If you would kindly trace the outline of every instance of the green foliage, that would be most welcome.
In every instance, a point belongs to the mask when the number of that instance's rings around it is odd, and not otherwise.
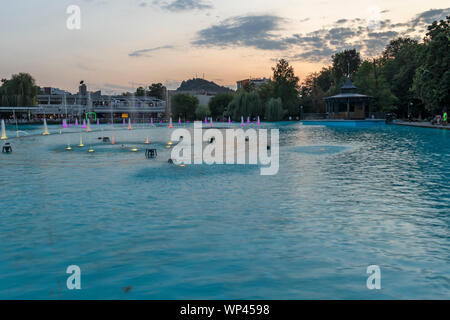
[[[279,98],[272,98],[267,102],[265,116],[266,120],[271,121],[278,121],[282,120],[286,112],[283,108],[281,99]]]
[[[354,84],[364,93],[372,97],[369,107],[371,112],[392,112],[395,108],[395,104],[397,101],[397,97],[391,92],[389,84],[380,72],[380,61],[375,59],[373,62],[368,61],[364,61],[354,76]]]
[[[210,110],[208,106],[199,105],[195,110],[195,115],[197,120],[202,120],[205,118],[210,116],[211,114]]]
[[[435,22],[428,28],[425,40],[425,47],[420,56],[421,65],[416,72],[413,83],[412,90],[416,98],[420,99],[425,105],[426,109],[433,113],[440,113],[448,106],[450,99],[450,15],[445,21]]]
[[[286,60],[282,59],[278,61],[276,66],[272,68],[273,72],[273,97],[281,99],[283,106],[288,112],[289,115],[294,116],[299,115],[299,107],[300,103],[299,94],[299,85],[298,87],[299,78],[295,76],[293,68]]]
[[[141,96],[145,96],[145,89],[142,87],[138,87],[136,91],[136,96],[143,97]]]
[[[348,70],[351,76],[357,71],[362,62],[361,58],[360,53],[353,49],[351,50],[345,50],[341,52],[337,53],[332,56],[332,71],[335,85],[342,82],[348,74]]]
[[[34,78],[30,74],[25,73],[21,73],[17,74],[14,74],[10,80],[2,79],[2,85],[0,88],[0,101],[3,106],[32,106],[37,104],[37,95],[39,92],[39,88],[40,87],[36,86]]]
[[[235,95],[233,99],[228,106],[227,111],[223,114],[226,116],[230,116],[236,121],[240,120],[241,116],[245,117],[249,116],[254,118],[263,114],[264,110],[260,97],[256,91],[248,92],[241,90]]]
[[[209,104],[208,104],[210,112],[213,117],[218,117],[223,116],[224,113],[226,109],[230,103],[233,99],[233,95],[232,94],[224,93],[220,93],[222,94],[217,94],[217,95],[210,99]]]
[[[391,92],[397,97],[396,106],[396,112],[397,112],[406,116],[408,111],[408,103],[414,99],[413,93],[410,89],[412,86],[416,71],[420,66],[421,62],[419,58],[424,45],[419,45],[417,41],[406,38],[398,38],[398,39],[391,41],[384,52],[381,60],[382,64],[380,72],[389,84]],[[420,102],[414,105],[420,106]]]
[[[172,97],[172,112],[174,116],[181,116],[185,118],[190,120],[194,120],[195,113],[196,109],[199,104],[199,100],[195,97],[188,94],[177,94]]]
[[[149,86],[149,90],[147,93],[148,96],[157,98],[158,99],[163,100],[165,99],[165,95],[166,89],[161,83],[155,83],[157,84],[152,84]]]

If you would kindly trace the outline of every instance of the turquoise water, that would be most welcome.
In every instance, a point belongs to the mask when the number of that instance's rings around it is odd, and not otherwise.
[[[15,150],[11,155],[0,154],[0,298],[5,299],[349,299],[449,299],[450,226],[450,131],[393,126],[347,127],[303,126],[297,123],[266,124],[262,127],[280,129],[280,170],[277,176],[261,176],[258,166],[227,165],[174,167],[167,163],[170,151],[165,148],[171,132],[167,127],[140,127],[132,131],[115,129],[116,146],[98,142],[99,131],[83,135],[85,148],[79,150],[79,129],[66,130],[63,135],[56,134],[60,127],[51,126],[52,136],[40,136],[41,126],[22,127],[30,136],[9,140]],[[82,290],[69,291],[66,287],[68,265],[80,265]],[[382,290],[368,290],[366,268],[370,265],[380,265]],[[147,135],[160,152],[157,160],[146,160],[142,150]],[[8,136],[13,137],[15,128],[8,126]],[[71,152],[64,151],[68,143],[75,149]],[[86,153],[90,145],[96,150],[94,154]],[[133,145],[141,150],[136,153],[129,151]],[[111,135],[106,125],[105,134]]]

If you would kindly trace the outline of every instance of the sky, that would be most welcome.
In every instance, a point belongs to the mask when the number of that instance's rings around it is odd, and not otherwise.
[[[270,77],[277,59],[285,58],[292,64],[300,80],[330,64],[331,54],[342,50],[357,48],[365,59],[379,55],[390,40],[400,36],[423,39],[427,25],[450,14],[449,0],[361,0],[355,1],[249,0],[6,0],[0,0],[0,78],[10,78],[13,73],[26,72],[31,73],[40,87],[49,86],[76,92],[80,80],[84,80],[90,90],[100,90],[108,95],[160,82],[175,90],[183,80],[199,77],[233,88],[238,80],[254,77]],[[80,29],[69,29],[66,24],[71,15],[66,12],[71,4],[80,7]]]

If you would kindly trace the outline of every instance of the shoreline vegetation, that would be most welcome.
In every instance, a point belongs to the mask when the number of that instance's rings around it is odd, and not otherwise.
[[[436,115],[446,112],[450,99],[450,15],[444,20],[436,21],[427,27],[427,32],[422,42],[408,38],[399,38],[391,40],[379,57],[363,59],[355,48],[335,53],[331,58],[332,64],[315,73],[310,74],[301,83],[293,68],[286,59],[280,59],[272,69],[273,73],[272,78],[266,83],[256,86],[250,83],[233,93],[211,82],[207,85],[220,87],[221,91],[212,98],[207,105],[200,105],[198,98],[186,93],[177,93],[171,97],[172,112],[169,116],[176,118],[180,117],[188,121],[199,120],[209,117],[219,121],[230,118],[234,121],[239,121],[243,115],[253,120],[259,116],[266,121],[277,121],[301,118],[303,114],[312,113],[322,114],[326,113],[324,98],[338,93],[348,74],[360,92],[372,97],[368,107],[369,114],[380,113],[394,113],[399,118],[429,120]],[[26,73],[20,73],[12,76],[10,80],[2,79],[0,89],[0,106],[32,106],[37,104],[37,96],[40,90],[32,76]],[[148,95],[163,99],[166,89],[161,83],[151,85],[147,89],[140,87],[135,91],[136,96]],[[189,82],[182,82],[186,87]]]

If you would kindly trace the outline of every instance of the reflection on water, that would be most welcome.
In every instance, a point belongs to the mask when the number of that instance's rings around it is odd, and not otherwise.
[[[280,124],[280,170],[277,176],[260,176],[258,166],[187,166],[182,168],[169,165],[170,150],[165,149],[171,133],[166,127],[142,128],[132,131],[115,129],[116,145],[98,142],[99,131],[83,135],[84,149],[78,149],[79,133],[58,135],[56,127],[49,126],[52,136],[41,137],[39,127],[25,129],[33,136],[10,140],[14,148],[13,154],[0,156],[0,242],[0,298],[85,298],[178,299],[227,298],[231,299],[400,298],[450,298],[448,268],[449,260],[450,146],[448,132],[428,129],[387,126],[368,128],[303,127],[295,124]],[[82,291],[76,292],[66,290],[66,267],[72,264],[80,265],[82,272]],[[369,291],[366,287],[366,267],[373,264],[380,265],[382,272],[382,291]],[[158,159],[148,160],[143,157],[147,135],[158,150]],[[65,152],[68,138],[74,151]],[[129,152],[131,146],[137,146],[140,152]],[[96,154],[86,153],[91,144]],[[106,126],[104,134],[111,136]]]

